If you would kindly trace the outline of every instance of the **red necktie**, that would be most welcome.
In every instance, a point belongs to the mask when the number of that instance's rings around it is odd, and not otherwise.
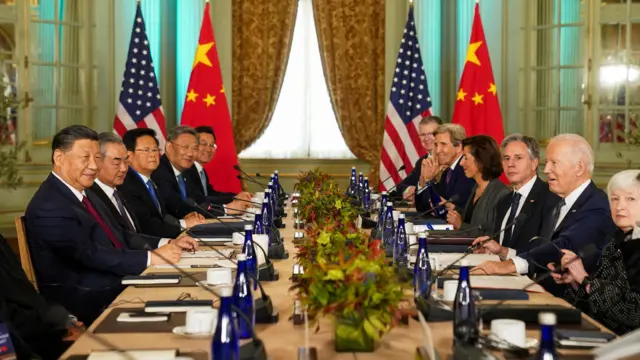
[[[109,227],[103,220],[95,208],[87,197],[83,195],[82,203],[85,207],[89,213],[98,223],[102,228],[116,249],[122,249],[123,247],[112,231]]]

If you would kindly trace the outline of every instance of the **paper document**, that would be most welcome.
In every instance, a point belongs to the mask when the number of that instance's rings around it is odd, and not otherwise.
[[[229,258],[233,253],[234,249],[221,249],[217,251],[213,250],[199,250],[193,253],[186,252],[182,254],[182,259],[193,258],[213,258],[220,259]]]
[[[414,233],[427,232],[430,230],[453,230],[453,225],[449,224],[439,224],[419,225],[415,225],[414,223],[413,230]]]
[[[172,360],[176,359],[176,350],[132,350],[130,351],[94,351],[86,358],[89,360]]]
[[[441,270],[445,268],[451,264],[457,261],[456,265],[461,265],[461,262],[458,260],[464,255],[461,253],[432,253],[428,256],[434,259],[435,263],[435,267],[437,270]],[[500,261],[499,256],[491,254],[468,254],[462,261],[467,261],[468,265],[472,267],[477,266],[486,261]]]
[[[521,290],[528,286],[530,287],[524,290],[528,292],[543,293],[546,291],[539,285],[537,284],[531,286],[529,284],[535,283],[529,277],[520,275],[514,276],[506,275],[508,276],[496,276],[474,275],[470,275],[470,281],[472,288],[483,289],[498,289]]]
[[[217,242],[224,243],[231,242],[232,239],[230,237],[226,237],[210,238],[202,237],[204,238],[195,238],[197,241],[202,242]]]

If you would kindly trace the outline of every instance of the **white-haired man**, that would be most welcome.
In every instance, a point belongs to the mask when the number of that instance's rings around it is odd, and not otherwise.
[[[561,134],[552,139],[547,148],[544,172],[548,179],[550,190],[562,198],[553,208],[548,209],[549,216],[542,226],[540,237],[532,246],[532,250],[508,260],[497,262],[486,262],[473,269],[473,273],[494,274],[503,274],[516,273],[533,275],[546,271],[547,264],[558,261],[563,255],[559,249],[567,249],[579,254],[588,244],[594,244],[600,252],[607,243],[610,236],[616,229],[610,215],[610,208],[607,195],[591,181],[594,167],[594,153],[591,147],[583,137],[575,134]],[[556,284],[549,278],[541,284],[554,295],[561,296],[565,288]],[[600,254],[596,253],[583,260],[588,270],[595,270],[595,266]]]

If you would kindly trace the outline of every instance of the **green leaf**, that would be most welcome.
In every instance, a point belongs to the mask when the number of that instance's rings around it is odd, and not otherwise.
[[[337,209],[341,209],[342,207],[342,202],[339,198],[338,200],[336,200],[335,204],[335,208]]]
[[[344,278],[344,273],[341,271],[343,270],[335,269],[330,269],[327,274],[323,279],[326,280],[343,280]]]
[[[331,240],[331,236],[330,233],[329,233],[322,231],[316,241],[318,244],[325,245],[329,244]]]
[[[384,325],[377,316],[373,315],[375,316],[370,316],[368,320],[370,321],[373,326],[377,328],[380,332],[383,332],[387,330],[387,326]]]
[[[367,319],[365,319],[363,323],[363,326],[365,331],[367,335],[376,341],[380,339],[380,334],[379,332],[371,322]]]

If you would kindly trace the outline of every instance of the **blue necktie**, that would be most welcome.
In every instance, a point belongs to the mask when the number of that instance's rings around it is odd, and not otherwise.
[[[519,204],[520,199],[522,195],[518,192],[514,192],[512,197],[510,211],[509,215],[507,219],[507,225],[512,223],[514,221]],[[507,229],[505,231],[502,243],[503,246],[509,247],[510,241],[513,232],[514,224]]]
[[[147,180],[146,185],[148,189],[150,195],[160,214],[162,215],[162,213],[157,195],[155,191],[155,188],[151,179]]]
[[[206,196],[208,196],[207,183],[207,181],[205,171],[203,168],[200,172],[201,183],[202,183],[204,194]]]
[[[177,176],[179,186],[182,200],[184,200],[187,198],[187,194],[186,183],[183,174],[181,174]]]

